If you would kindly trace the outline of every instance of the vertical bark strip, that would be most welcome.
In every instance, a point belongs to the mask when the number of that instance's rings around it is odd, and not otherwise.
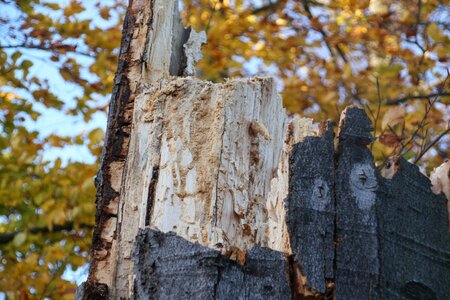
[[[133,71],[135,64],[131,44],[138,26],[135,14],[130,6],[125,17],[120,51],[118,68],[114,82],[115,83],[110,104],[107,127],[103,151],[100,162],[100,168],[96,180],[97,195],[96,204],[96,224],[94,232],[92,254],[88,283],[94,290],[95,285],[104,285],[108,287],[112,285],[116,258],[113,249],[116,237],[114,233],[116,228],[119,201],[123,170],[128,152],[128,145],[131,129],[132,117],[135,95],[135,87],[130,82],[129,73]],[[110,292],[106,291],[98,294],[104,296]],[[113,233],[106,235],[110,238],[105,239],[105,232]]]
[[[136,129],[133,124],[136,117],[135,105],[140,106],[140,94],[144,93],[160,79],[168,76],[173,72],[179,73],[183,71],[175,67],[176,63],[170,63],[174,58],[183,60],[183,44],[189,35],[189,31],[183,28],[180,21],[178,9],[178,0],[141,0],[139,1],[130,1],[124,22],[118,68],[116,74],[114,87],[110,104],[105,144],[96,181],[97,192],[96,225],[94,232],[91,264],[87,286],[92,287],[89,295],[94,295],[97,287],[99,291],[98,295],[115,297],[115,289],[104,292],[105,286],[110,287],[116,286],[115,279],[117,261],[121,262],[126,258],[118,256],[118,241],[120,234],[121,213],[125,195],[122,190],[123,183],[127,182],[127,176],[123,172],[131,166],[125,167],[129,152],[130,136]],[[120,210],[118,202],[122,202]],[[130,137],[135,142],[136,137]]]
[[[301,142],[294,145],[290,155],[289,165],[290,169],[289,186],[289,195],[286,199],[286,221],[291,241],[291,245],[294,258],[300,265],[302,274],[307,280],[303,284],[322,294],[326,292],[327,285],[326,281],[333,278],[334,246],[334,214],[335,210],[334,187],[334,139],[333,126],[330,122],[328,125],[323,124],[321,135],[317,136],[308,136]],[[313,294],[313,291],[303,291],[307,294]]]
[[[134,70],[129,76],[135,87],[135,103],[133,112],[132,129],[128,150],[128,155],[124,175],[119,206],[117,230],[117,265],[115,269],[114,297],[125,298],[132,296],[133,282],[131,254],[132,248],[138,229],[144,227],[148,218],[148,206],[153,206],[148,192],[158,179],[153,176],[160,167],[161,138],[164,118],[164,100],[152,96],[169,77],[183,72],[181,63],[184,59],[183,46],[188,39],[190,31],[183,28],[180,18],[177,0],[152,0],[130,5],[139,19],[139,31],[136,32],[134,50],[138,52],[140,61],[139,69]]]
[[[371,123],[364,110],[356,107],[349,107],[342,113],[339,126],[337,152],[336,187],[336,266],[335,275],[336,299],[379,299],[380,264],[378,234],[378,225],[376,211],[378,177],[371,153],[367,146],[373,139],[371,133]]]

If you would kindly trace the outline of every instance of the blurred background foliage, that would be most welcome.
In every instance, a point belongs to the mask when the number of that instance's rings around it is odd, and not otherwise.
[[[72,299],[76,282],[86,269],[94,220],[95,194],[93,182],[102,145],[105,114],[113,82],[121,36],[121,25],[127,4],[125,0],[90,1],[72,0],[0,0],[0,189],[0,295],[12,299]],[[427,172],[448,157],[450,147],[449,128],[450,80],[448,76],[450,41],[450,1],[426,0],[301,0],[183,0],[183,18],[185,23],[207,32],[208,42],[203,51],[205,57],[199,64],[201,78],[218,82],[228,78],[247,76],[275,76],[288,111],[319,120],[332,119],[336,121],[345,105],[356,104],[364,106],[376,126],[374,133],[378,140],[371,146],[378,163],[382,163],[387,156],[400,155],[418,164]]]

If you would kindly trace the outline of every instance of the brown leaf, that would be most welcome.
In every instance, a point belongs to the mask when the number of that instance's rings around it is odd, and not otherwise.
[[[398,145],[404,138],[405,137],[400,137],[393,134],[381,134],[378,139],[382,144],[387,146],[390,147],[394,147]]]

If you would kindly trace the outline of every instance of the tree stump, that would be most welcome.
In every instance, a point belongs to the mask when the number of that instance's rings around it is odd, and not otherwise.
[[[236,79],[219,84],[181,76],[194,74],[193,64],[200,56],[204,35],[183,27],[180,22],[176,0],[130,1],[125,21],[119,64],[111,101],[104,149],[97,179],[97,210],[89,278],[78,290],[76,299],[450,299],[450,239],[446,196],[433,194],[430,180],[420,173],[416,167],[403,160],[392,160],[379,175],[367,145],[373,140],[370,121],[362,108],[350,107],[343,112],[335,142],[333,123],[323,123],[316,127],[310,119],[287,118],[273,80],[266,78]],[[439,175],[433,188],[435,192],[446,191],[445,178]]]

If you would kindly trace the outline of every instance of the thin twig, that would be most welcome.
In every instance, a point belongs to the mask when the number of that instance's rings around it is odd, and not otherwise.
[[[374,122],[374,135],[376,138],[378,123],[380,113],[381,105],[381,94],[379,82],[379,78],[377,76],[376,78],[377,92],[378,104],[376,116]],[[372,142],[370,149],[371,147],[371,151],[372,150],[374,142],[373,144]]]
[[[38,45],[29,44],[23,43],[25,44],[9,45],[0,45],[0,49],[13,49],[18,48],[29,49],[33,49],[45,51],[57,51],[65,48],[61,46],[55,48]],[[93,58],[96,58],[96,56],[89,53],[75,50],[67,50],[67,52],[71,52],[77,54]],[[72,45],[68,45],[66,46],[70,46]]]
[[[387,101],[387,105],[393,105],[400,104],[406,102],[410,100],[414,100],[427,99],[431,98],[436,97],[450,96],[450,92],[436,92],[438,93],[434,93],[426,95],[409,95],[401,98],[395,99],[388,99]]]
[[[447,130],[446,130],[443,132],[433,141],[421,152],[415,160],[414,163],[415,165],[432,147],[436,144],[445,136],[449,133],[450,133],[450,126],[448,126]]]
[[[400,150],[399,154],[403,156],[407,154],[410,150],[411,151],[414,146],[414,143],[408,148],[406,152],[402,151],[412,142],[413,142],[417,135],[419,131],[419,130],[423,130],[424,126],[426,126],[426,120],[435,102],[437,102],[439,95],[435,95],[434,99],[430,101],[431,97],[427,98],[429,104],[426,108],[424,116],[413,134]],[[445,88],[446,83],[449,77],[450,77],[450,73],[448,69],[447,71],[447,75],[443,83],[443,88]]]
[[[73,222],[67,222],[67,223],[60,225],[53,225],[53,227],[51,231],[48,227],[33,227],[27,230],[27,233],[32,234],[43,234],[52,232],[69,231],[73,230],[75,226],[74,226]],[[5,244],[11,242],[14,238],[20,231],[14,231],[16,232],[4,233],[0,234],[0,244]],[[92,229],[93,227],[92,225],[84,224],[79,224],[78,227],[84,229]]]
[[[314,30],[320,33],[326,46],[329,51],[331,56],[334,56],[331,45],[328,41],[328,34],[321,28],[311,28]],[[311,10],[309,6],[308,0],[302,0],[302,4],[304,8],[308,18],[310,21],[314,18],[312,14]],[[348,60],[343,51],[337,43],[335,46],[337,52],[344,62],[348,62]]]

